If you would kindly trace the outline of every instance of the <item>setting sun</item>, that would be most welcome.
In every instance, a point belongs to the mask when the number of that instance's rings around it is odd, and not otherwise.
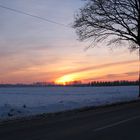
[[[74,81],[74,78],[70,75],[66,75],[62,77],[61,77],[57,79],[56,79],[55,83],[57,84],[61,84],[66,85],[66,83]]]

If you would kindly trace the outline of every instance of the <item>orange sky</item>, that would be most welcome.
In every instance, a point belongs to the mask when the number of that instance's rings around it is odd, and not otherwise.
[[[113,62],[115,61],[108,63],[98,62],[93,64],[90,62],[85,63],[71,64],[71,61],[65,61],[65,63],[62,59],[62,63],[54,63],[51,65],[44,65],[46,64],[39,65],[35,65],[19,69],[12,69],[14,70],[8,73],[4,73],[0,76],[4,83],[30,83],[40,81],[48,82],[55,81],[56,83],[60,83],[63,84],[63,83],[72,81],[79,80],[83,82],[98,81],[105,81],[124,80],[137,80],[138,78],[138,69],[139,61],[135,59],[136,60],[121,61]]]
[[[139,63],[138,60],[134,60],[132,61],[126,61],[122,62],[110,63],[99,65],[95,65],[91,67],[86,67],[72,71],[57,79],[56,80],[57,83],[64,83],[62,82],[67,81],[82,80],[83,82],[98,81],[106,81],[123,80],[134,80],[138,79],[138,67]],[[133,71],[129,70],[132,69],[133,66],[134,70]]]

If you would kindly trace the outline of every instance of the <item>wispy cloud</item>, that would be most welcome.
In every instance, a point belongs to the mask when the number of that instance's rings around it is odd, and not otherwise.
[[[138,79],[139,71],[134,71],[136,72],[131,72],[116,74],[118,73],[114,74],[109,74],[101,76],[99,76],[92,78],[84,79],[84,81],[105,81],[103,80],[107,81],[122,80],[134,80]]]
[[[139,63],[139,61],[137,60],[131,60],[129,61],[123,61],[119,62],[109,63],[99,65],[95,65],[93,66],[80,68],[72,70],[64,71],[63,75],[64,74],[69,74],[82,72],[94,70],[106,68],[111,67],[117,66],[121,66],[124,65],[122,66],[129,64]]]

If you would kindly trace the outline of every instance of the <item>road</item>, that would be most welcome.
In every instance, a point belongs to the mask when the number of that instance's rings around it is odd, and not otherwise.
[[[63,113],[56,115],[52,115],[47,117],[43,116],[32,118],[32,119],[12,121],[3,123],[0,124],[0,140],[140,140],[140,102],[136,102],[132,103],[120,105],[95,109],[67,113]]]

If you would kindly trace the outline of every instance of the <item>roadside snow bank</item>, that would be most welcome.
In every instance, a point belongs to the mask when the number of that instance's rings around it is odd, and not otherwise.
[[[39,114],[45,113],[56,112],[84,107],[89,106],[97,106],[109,104],[126,101],[136,100],[138,96],[139,91],[139,87],[137,86],[119,86],[114,87],[43,87],[37,87],[10,88],[0,88],[0,118],[1,120],[6,119],[11,119],[16,117],[20,117]]]

